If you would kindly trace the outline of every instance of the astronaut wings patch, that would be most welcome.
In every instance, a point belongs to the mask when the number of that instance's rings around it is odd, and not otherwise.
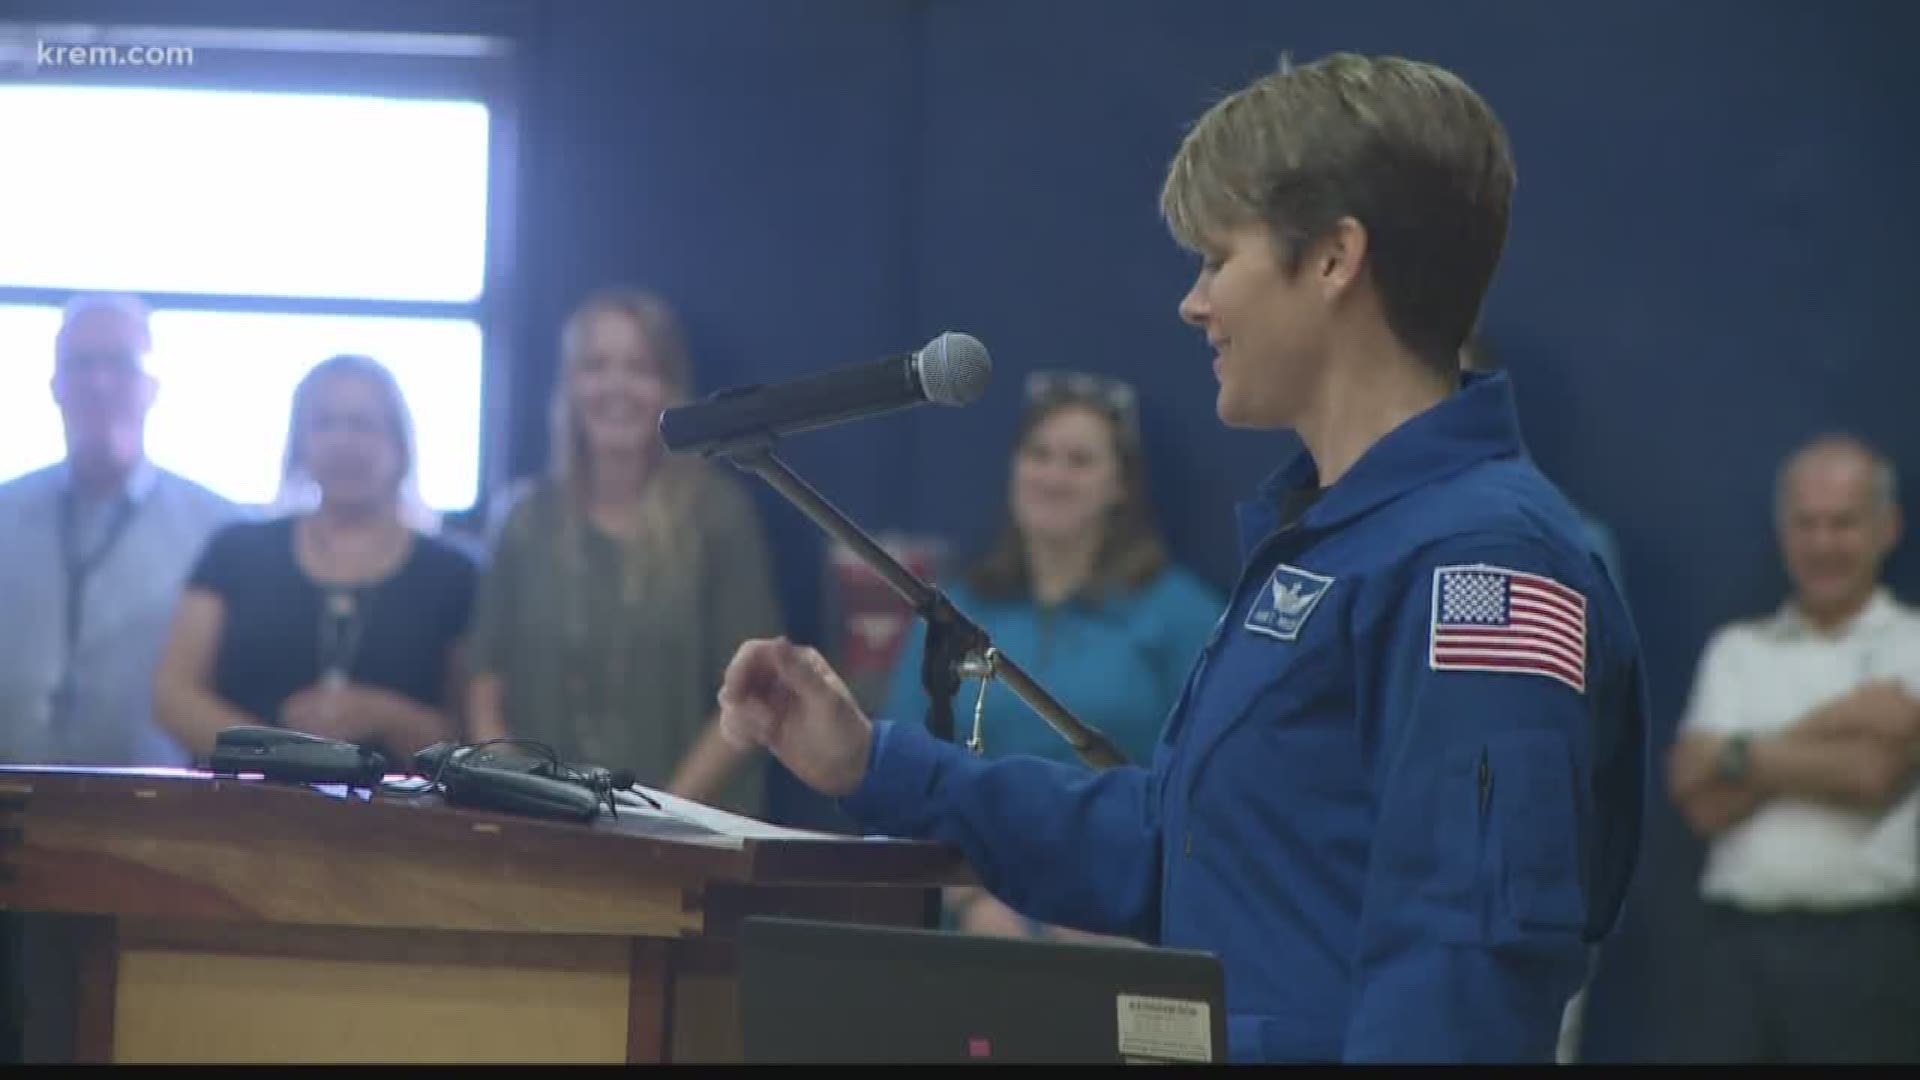
[[[1499,672],[1544,676],[1560,681],[1581,694],[1585,691],[1589,608],[1584,594],[1548,577],[1497,566],[1478,564],[1440,567],[1434,573],[1430,629],[1430,669]]]
[[[1246,629],[1284,641],[1295,640],[1313,611],[1335,580],[1331,577],[1314,573],[1282,563],[1276,568],[1250,606],[1244,624]]]

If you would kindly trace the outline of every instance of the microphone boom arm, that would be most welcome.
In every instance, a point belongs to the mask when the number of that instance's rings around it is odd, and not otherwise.
[[[929,625],[930,637],[949,642],[956,657],[938,656],[942,650],[928,650],[930,664],[958,666],[950,674],[956,677],[960,671],[985,671],[1004,680],[1010,689],[1054,730],[1093,768],[1105,769],[1127,764],[1125,757],[1106,735],[1078,720],[1004,654],[996,651],[989,660],[969,657],[976,651],[984,654],[991,647],[987,634],[958,611],[943,593],[918,578],[773,454],[771,437],[757,442],[738,444],[716,452],[737,467],[758,475],[827,533],[842,542],[885,579],[889,586]],[[945,738],[951,732],[935,732]]]

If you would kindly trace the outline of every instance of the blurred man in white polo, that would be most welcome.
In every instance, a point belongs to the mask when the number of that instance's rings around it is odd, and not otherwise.
[[[1920,612],[1898,601],[1881,582],[1881,568],[1901,535],[1896,476],[1890,463],[1854,438],[1829,435],[1800,450],[1782,468],[1777,495],[1777,524],[1793,596],[1776,614],[1723,627],[1707,643],[1670,766],[1670,791],[1689,824],[1711,843],[1701,884],[1711,936],[1703,951],[1710,981],[1695,1051],[1703,1059],[1752,1062],[1920,1061],[1920,798],[1914,782],[1920,759]]]

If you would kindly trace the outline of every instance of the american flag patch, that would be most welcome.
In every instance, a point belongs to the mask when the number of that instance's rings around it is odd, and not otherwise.
[[[1584,693],[1587,633],[1587,600],[1581,593],[1549,578],[1496,566],[1473,565],[1437,568],[1435,575],[1430,632],[1430,667],[1434,670],[1463,670],[1545,675]]]

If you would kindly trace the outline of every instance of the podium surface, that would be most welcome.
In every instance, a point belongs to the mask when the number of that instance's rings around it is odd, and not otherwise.
[[[621,805],[618,815],[573,823],[447,806],[439,797],[277,783],[191,771],[0,767],[0,903],[18,924],[27,1060],[115,1062],[594,1062],[737,1061],[742,1058],[736,972],[740,924],[758,914],[908,927],[923,922],[932,889],[969,880],[959,853],[936,845],[783,829],[660,796],[664,810]]]

